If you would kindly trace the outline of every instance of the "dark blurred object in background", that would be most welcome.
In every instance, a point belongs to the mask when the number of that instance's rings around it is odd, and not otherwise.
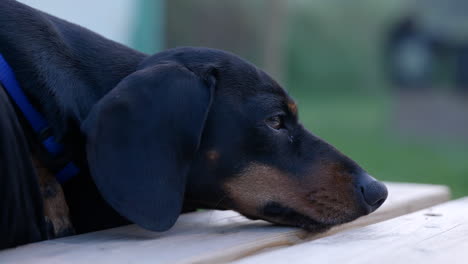
[[[468,0],[416,0],[412,6],[408,15],[397,21],[390,30],[388,45],[388,53],[392,80],[397,87],[404,90],[429,89],[437,85],[437,75],[443,75],[442,71],[446,68],[450,85],[460,93],[468,93]]]
[[[395,99],[395,123],[399,132],[409,134],[415,137],[429,137],[433,139],[449,138],[468,142],[468,0],[416,0],[411,4],[407,14],[399,19],[390,27],[386,50],[388,70],[393,86],[397,91]]]

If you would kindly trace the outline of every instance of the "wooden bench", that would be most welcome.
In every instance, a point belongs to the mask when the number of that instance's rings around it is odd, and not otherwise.
[[[384,264],[407,263],[423,263],[428,264],[437,263],[464,264],[468,263],[468,197],[446,203],[387,221],[340,233],[324,238],[294,246],[246,258],[236,262],[245,264],[252,263],[283,263],[287,261],[291,263],[311,263],[311,259],[315,263],[375,263]]]
[[[117,263],[223,263],[233,261],[249,263],[282,263],[289,258],[289,253],[306,263],[316,256],[307,252],[318,252],[314,248],[320,241],[334,239],[327,250],[334,251],[333,243],[340,244],[338,237],[353,231],[356,237],[363,228],[374,228],[372,224],[403,215],[447,201],[451,195],[448,188],[443,186],[414,184],[388,183],[390,195],[386,203],[374,213],[350,223],[336,227],[324,234],[310,234],[296,228],[274,226],[266,222],[249,220],[232,211],[204,211],[182,215],[171,231],[160,233],[149,232],[133,225],[60,239],[45,241],[7,250],[0,251],[0,263],[35,263]],[[381,229],[377,228],[372,229],[374,239],[390,236],[392,231],[397,232],[396,228],[401,228],[403,224],[396,225],[379,235]],[[341,243],[341,250],[349,253],[346,264],[352,254],[351,250],[345,251],[346,247],[352,248],[352,236],[342,240],[347,242]],[[382,240],[382,249],[390,241]],[[328,260],[324,250],[321,260]],[[342,253],[337,250],[334,254],[338,256]],[[385,224],[391,226],[388,221],[377,225]],[[370,251],[375,250],[369,246]],[[299,254],[303,250],[303,255]]]

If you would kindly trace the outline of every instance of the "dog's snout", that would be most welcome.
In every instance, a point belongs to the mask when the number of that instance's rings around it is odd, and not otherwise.
[[[376,180],[372,177],[366,174],[362,176],[358,184],[361,195],[369,210],[369,213],[374,211],[382,205],[385,201],[388,195],[388,191],[385,185],[381,182]]]
[[[362,195],[363,193],[364,199],[368,205],[373,206],[379,206],[386,200],[387,196],[387,190],[386,186],[382,183],[378,181],[372,181],[365,186],[361,187]]]

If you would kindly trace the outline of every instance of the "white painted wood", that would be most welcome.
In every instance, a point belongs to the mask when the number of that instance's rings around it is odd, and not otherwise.
[[[65,263],[136,263],[140,264],[149,263],[216,263],[234,260],[257,253],[262,250],[277,247],[294,245],[307,239],[313,239],[323,235],[314,235],[295,228],[273,226],[263,221],[251,221],[232,211],[203,211],[184,215],[180,217],[174,228],[167,232],[160,233],[150,232],[133,225],[81,235],[36,243],[8,250],[0,251],[0,264],[12,263],[19,264],[25,263],[44,264]],[[331,231],[326,234],[331,234],[340,230],[366,225],[401,215],[449,200],[450,193],[447,187],[432,185],[388,183],[389,197],[386,203],[374,213]]]
[[[236,264],[263,263],[273,264],[278,263],[336,263],[359,264],[367,263],[390,264],[402,263],[447,264],[464,264],[468,263],[468,197],[462,199],[449,202],[390,220],[356,229],[350,230],[302,244],[245,258],[235,262]]]

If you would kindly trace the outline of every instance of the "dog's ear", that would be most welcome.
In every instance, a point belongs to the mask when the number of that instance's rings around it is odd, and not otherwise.
[[[162,64],[140,70],[123,79],[116,87],[102,98],[91,110],[89,115],[82,125],[82,129],[87,138],[87,158],[91,174],[104,199],[119,213],[136,224],[153,231],[163,231],[172,227],[181,211],[184,195],[186,179],[192,160],[198,149],[205,122],[213,99],[215,79],[211,70],[204,76],[197,75],[183,66],[176,64]]]

